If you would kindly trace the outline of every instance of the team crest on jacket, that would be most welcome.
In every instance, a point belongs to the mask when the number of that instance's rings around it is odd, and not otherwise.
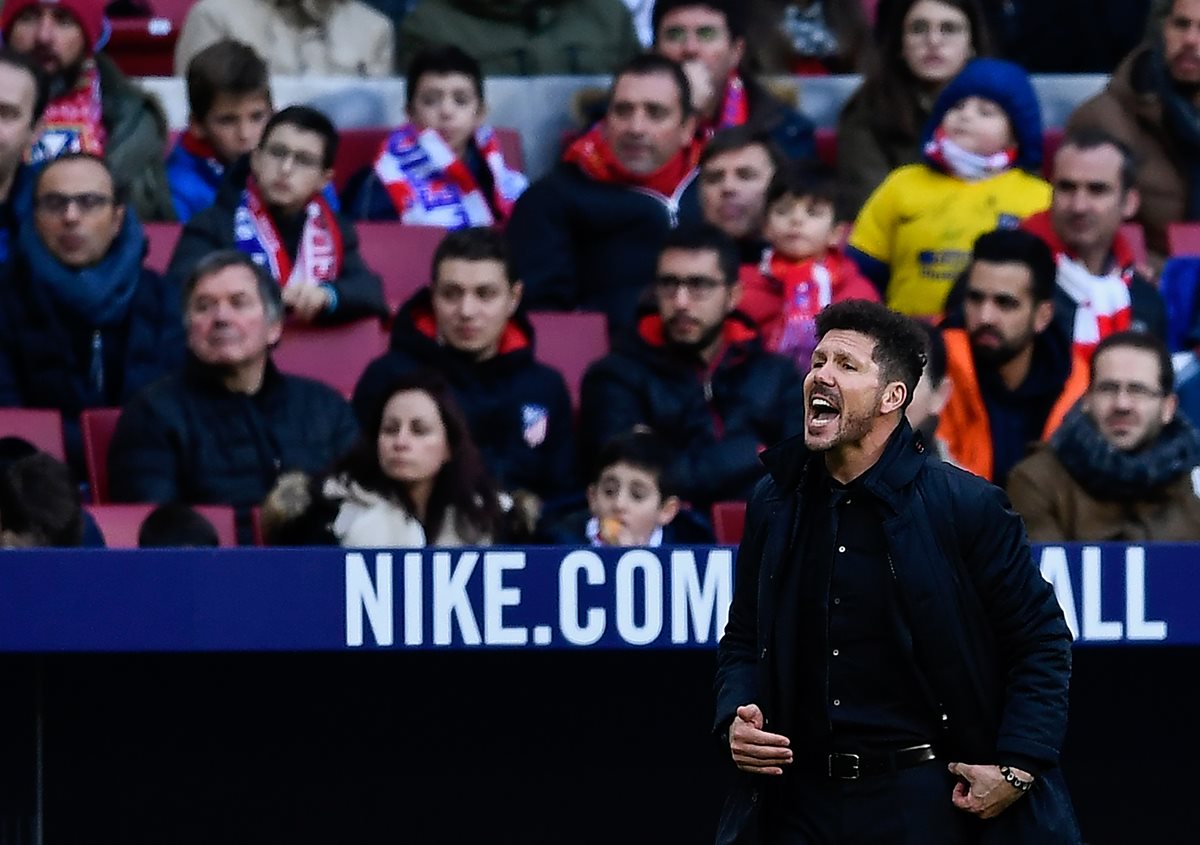
[[[521,407],[524,440],[530,448],[535,448],[543,443],[547,435],[548,423],[548,411],[544,406],[533,404],[526,404]]]

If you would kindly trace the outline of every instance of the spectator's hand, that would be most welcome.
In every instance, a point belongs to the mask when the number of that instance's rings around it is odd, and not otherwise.
[[[998,765],[974,765],[952,762],[948,766],[949,771],[966,781],[957,783],[952,794],[952,801],[956,807],[984,819],[989,819],[998,815],[1025,794],[1004,780]],[[1034,776],[1014,768],[1011,772],[1023,780],[1032,780]]]
[[[714,100],[718,93],[715,89],[707,69],[703,63],[698,60],[691,60],[683,63],[682,67],[688,79],[693,106],[696,112],[702,115],[707,114],[714,105]]]
[[[328,291],[323,287],[315,285],[299,284],[292,284],[283,288],[282,299],[284,304],[296,318],[303,322],[310,322],[326,308],[330,302]]]
[[[730,724],[729,739],[732,758],[739,769],[750,773],[770,775],[783,775],[782,766],[792,763],[793,756],[788,737],[763,731],[765,720],[759,707],[753,703],[738,708],[737,714]]]

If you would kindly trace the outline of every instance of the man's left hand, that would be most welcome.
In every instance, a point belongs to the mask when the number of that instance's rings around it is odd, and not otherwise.
[[[956,807],[984,819],[994,818],[1025,794],[1005,781],[998,765],[975,765],[953,762],[948,765],[949,771],[966,781],[957,783],[952,794],[952,801]],[[1012,773],[1022,780],[1033,780],[1033,776],[1021,770],[1011,769]]]

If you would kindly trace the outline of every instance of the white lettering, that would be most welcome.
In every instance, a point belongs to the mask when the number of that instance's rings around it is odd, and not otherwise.
[[[423,560],[421,552],[409,552],[404,555],[404,640],[406,645],[417,646],[423,643]]]
[[[457,566],[451,567],[452,555],[447,552],[434,552],[433,557],[432,612],[433,616],[433,640],[435,645],[450,645],[452,641],[452,619],[457,618],[464,645],[475,646],[482,644],[480,631],[466,592],[466,587],[479,559],[479,552],[468,551],[461,553]]]
[[[724,630],[732,592],[732,550],[718,548],[707,555],[704,583],[701,587],[694,551],[688,550],[674,550],[671,555],[671,635],[673,644],[681,644],[689,642],[689,618],[696,644],[709,643],[711,629],[717,637]],[[715,625],[710,629],[715,617]]]
[[[1161,641],[1167,639],[1167,624],[1163,620],[1145,620],[1145,551],[1143,547],[1127,547],[1125,556],[1126,576],[1126,635],[1129,640],[1142,640]]]
[[[503,623],[503,608],[519,605],[521,592],[518,587],[504,587],[504,571],[509,570],[521,570],[525,568],[525,555],[521,552],[485,552],[484,557],[484,624],[485,640],[488,645],[522,646],[528,642],[528,630],[522,626],[506,627]]]
[[[1048,546],[1043,548],[1040,560],[1041,575],[1054,589],[1057,600],[1064,613],[1067,625],[1074,640],[1079,638],[1078,616],[1065,548],[1057,546]]]
[[[374,639],[379,646],[389,646],[393,645],[392,556],[389,552],[376,554],[376,576],[374,584],[368,571],[365,557],[360,553],[348,553],[345,558],[346,645],[356,648],[364,644],[363,612],[366,612]]]
[[[605,581],[604,565],[598,555],[588,550],[577,550],[570,553],[562,560],[559,570],[559,628],[566,641],[573,645],[586,646],[596,643],[604,633],[606,621],[604,609],[593,607],[587,610],[585,623],[581,625],[579,621],[579,576],[582,571],[589,586],[602,585]]]
[[[1123,624],[1119,621],[1102,619],[1101,597],[1102,593],[1101,551],[1099,547],[1085,546],[1082,551],[1083,640],[1110,641],[1121,640],[1123,633]]]
[[[632,645],[646,645],[654,641],[663,629],[663,574],[660,560],[656,555],[646,549],[635,549],[624,554],[618,562],[616,572],[616,623],[618,632],[625,641]],[[634,605],[635,593],[635,575],[642,572],[643,590],[642,624],[637,624]]]

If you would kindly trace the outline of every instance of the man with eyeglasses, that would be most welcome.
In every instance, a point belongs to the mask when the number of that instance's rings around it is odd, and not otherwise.
[[[0,288],[0,405],[59,409],[63,413],[68,457],[74,469],[82,475],[82,449],[77,417],[84,408],[118,406],[146,385],[183,363],[184,342],[180,301],[176,287],[142,265],[146,242],[140,225],[103,159],[73,152],[46,164],[37,175],[33,190],[33,216],[22,225],[8,277]]]
[[[294,319],[306,323],[334,324],[387,313],[379,277],[363,263],[353,223],[334,211],[324,192],[333,175],[332,166],[339,138],[331,121],[321,112],[301,105],[282,109],[267,122],[257,148],[230,168],[213,206],[192,217],[185,226],[171,260],[167,275],[178,280],[186,279],[203,257],[219,249],[236,248],[267,269],[281,286],[284,305]]]
[[[1072,348],[1071,338],[1054,324],[1055,262],[1047,245],[1032,233],[1021,230],[1000,229],[983,234],[976,240],[963,287],[963,328],[947,328],[943,330],[947,359],[947,373],[954,387],[940,417],[937,433],[944,441],[954,463],[1003,487],[1009,470],[1024,456],[1028,444],[1050,437],[1087,386],[1087,361]]]
[[[655,51],[681,64],[688,75],[692,90],[692,100],[699,117],[698,130],[705,139],[719,129],[743,125],[765,132],[787,157],[794,159],[815,158],[814,126],[808,118],[784,104],[753,78],[739,70],[745,51],[747,3],[743,0],[657,0],[652,15]]]
[[[32,59],[49,78],[50,95],[31,154],[35,162],[47,161],[65,152],[85,152],[104,156],[120,184],[128,185],[129,203],[143,220],[172,220],[174,216],[164,162],[167,131],[166,119],[157,100],[127,79],[112,60],[100,52],[110,33],[110,27],[104,16],[105,0],[7,0],[0,15],[0,31],[7,47]]]
[[[1015,466],[1008,479],[1008,492],[1016,510],[1023,515],[1031,540],[1045,542],[1080,541],[1099,542],[1200,541],[1200,434],[1178,410],[1171,359],[1162,341],[1142,333],[1128,331],[1111,335],[1099,343],[1091,360],[1090,383],[1086,394],[1048,443],[1038,445],[1035,452]]]
[[[29,217],[32,196],[33,168],[23,161],[35,138],[39,121],[48,99],[48,84],[39,69],[29,58],[0,46],[0,266],[8,260],[21,222]]]
[[[798,371],[789,359],[767,352],[752,320],[735,310],[743,290],[738,278],[739,258],[736,246],[724,233],[707,223],[672,231],[660,249],[652,291],[655,305],[641,314],[636,335],[618,344],[614,351],[588,368],[581,390],[580,437],[584,455],[596,455],[609,439],[644,425],[675,447],[672,469],[683,498],[702,511],[716,501],[745,499],[764,470],[757,456],[763,448],[803,431],[803,387]]]

